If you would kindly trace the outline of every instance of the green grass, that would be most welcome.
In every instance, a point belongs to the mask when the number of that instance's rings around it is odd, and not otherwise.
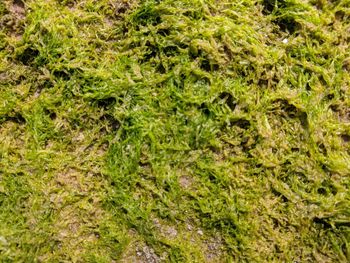
[[[264,0],[223,1],[205,0],[147,0],[143,1],[107,0],[1,0],[0,8],[0,262],[318,262],[350,262],[350,1]]]

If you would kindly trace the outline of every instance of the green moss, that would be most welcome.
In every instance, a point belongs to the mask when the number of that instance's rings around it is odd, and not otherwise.
[[[349,2],[293,1],[163,1],[45,1],[26,1],[26,16],[22,20],[24,31],[8,28],[0,34],[0,201],[2,208],[0,212],[0,262],[33,262],[134,262],[138,260],[150,262],[346,262],[350,260],[349,243],[350,206],[349,185],[350,166],[349,121],[350,114],[349,41],[348,36],[350,9]]]

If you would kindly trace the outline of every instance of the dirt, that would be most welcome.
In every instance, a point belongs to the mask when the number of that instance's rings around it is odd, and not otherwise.
[[[167,225],[159,220],[160,219],[155,218],[153,221],[155,227],[160,231],[161,235],[165,237],[166,238],[173,239],[177,237],[178,233],[178,232],[175,226],[169,225]]]
[[[117,262],[130,263],[130,262],[137,263],[156,263],[165,262],[167,257],[167,256],[164,252],[164,254],[160,256],[155,253],[154,249],[153,249],[144,243],[142,242],[135,242],[137,243],[132,243],[129,245],[121,259]]]
[[[23,1],[17,0],[13,0],[15,1],[9,1],[5,2],[6,9],[8,10],[8,14],[4,15],[0,20],[0,26],[2,26],[7,29],[11,37],[15,38],[19,40],[21,37],[23,33],[22,25],[26,15],[25,5]]]
[[[137,262],[142,263],[156,263],[161,262],[160,257],[157,255],[155,253],[153,249],[147,246],[143,246],[142,248],[138,248],[136,252],[137,257],[139,261]]]
[[[14,0],[12,4],[9,9],[12,14],[16,18],[20,20],[24,19],[25,15],[25,4],[20,0]]]
[[[191,177],[187,176],[181,176],[179,179],[179,183],[181,187],[186,189],[191,187],[193,183],[193,179]]]
[[[68,171],[61,173],[57,174],[56,181],[59,185],[63,186],[67,186],[69,188],[73,188],[77,190],[81,190],[81,185],[78,180],[79,173],[75,170],[73,169],[69,169]]]
[[[219,262],[221,257],[223,253],[222,249],[224,245],[222,239],[219,237],[215,237],[205,242],[207,247],[207,250],[205,254],[206,256],[207,262]]]

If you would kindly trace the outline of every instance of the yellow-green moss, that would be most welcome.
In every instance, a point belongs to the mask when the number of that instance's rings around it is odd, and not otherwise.
[[[232,1],[196,0],[97,1],[93,0],[66,1],[52,0],[3,0],[0,7],[0,262],[153,262],[348,262],[350,258],[350,180],[350,89],[349,64],[350,1],[256,0]]]

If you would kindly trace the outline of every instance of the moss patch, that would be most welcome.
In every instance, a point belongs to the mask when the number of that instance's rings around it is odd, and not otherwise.
[[[349,176],[350,172],[350,101],[349,54],[350,1],[256,1],[189,1],[157,0],[137,1],[51,0],[9,1],[0,2],[0,205],[0,260],[6,262],[329,262],[346,262],[350,260],[349,236],[350,216]]]

